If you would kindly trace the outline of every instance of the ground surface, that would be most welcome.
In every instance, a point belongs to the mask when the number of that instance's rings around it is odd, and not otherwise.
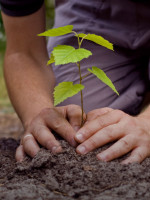
[[[65,141],[61,140],[62,145],[64,150],[63,153],[56,155],[52,155],[49,151],[42,149],[34,159],[27,158],[23,163],[16,163],[14,158],[15,150],[18,145],[18,141],[10,138],[4,139],[0,138],[0,199],[13,200],[13,199],[20,200],[60,200],[64,199],[69,200],[77,199],[82,200],[118,200],[129,199],[150,200],[150,158],[146,159],[141,165],[137,164],[134,164],[126,166],[121,165],[118,160],[108,163],[104,163],[97,160],[95,156],[97,152],[101,152],[101,149],[98,150],[85,156],[80,156],[75,153],[74,149],[69,146]],[[20,137],[20,133],[22,132],[22,128],[15,114],[5,116],[0,115],[0,136],[12,136],[16,138]]]

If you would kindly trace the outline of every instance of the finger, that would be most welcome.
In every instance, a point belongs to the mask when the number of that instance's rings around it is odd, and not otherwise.
[[[25,153],[26,153],[30,156],[33,157],[37,154],[40,149],[40,148],[37,143],[35,139],[34,138],[31,133],[26,133],[23,137],[22,142]]]
[[[23,147],[23,145],[19,145],[19,146],[16,150],[16,152],[15,157],[18,162],[22,162],[23,161],[25,157],[25,153]]]
[[[135,163],[140,163],[148,156],[147,149],[143,147],[139,147],[135,149],[134,149],[129,157],[125,160],[120,163],[124,164]]]
[[[74,105],[69,105],[68,107],[67,105],[66,114],[67,112],[67,117],[71,125],[75,131],[78,131],[80,129],[82,120],[82,110],[80,106]],[[86,115],[83,111],[83,120],[85,121],[86,119]]]
[[[61,136],[66,140],[73,146],[76,146],[77,144],[77,143],[74,138],[75,134],[75,131],[74,130],[68,121],[54,108],[50,108],[48,113],[47,111],[46,114],[45,112],[44,118],[46,125],[52,130],[53,130]]]
[[[79,130],[81,126],[81,122],[82,120],[81,118],[82,114],[82,110],[80,106],[76,105],[66,105],[68,106],[57,107],[56,110],[57,108],[60,113],[60,110],[63,115],[65,119],[66,118],[67,118],[69,122],[75,131],[78,131]],[[83,119],[85,122],[86,118],[86,114],[84,113],[83,113]]]
[[[106,161],[110,161],[117,158],[122,156],[129,152],[134,148],[136,140],[130,136],[125,136],[127,137],[124,137],[117,142],[109,148],[101,153],[97,155],[97,157],[99,160]]]
[[[112,125],[108,126],[101,130],[96,133],[84,142],[78,146],[76,150],[77,152],[77,153],[81,154],[85,154],[91,151],[108,143],[116,140],[122,137],[123,136],[123,132],[120,131],[123,131],[119,129],[117,124]]]
[[[54,136],[51,132],[46,126],[42,124],[37,124],[39,125],[36,125],[32,132],[33,135],[40,144],[46,148],[50,150],[54,153],[58,153],[62,151],[62,149],[60,143],[56,140]]]
[[[104,114],[113,110],[113,109],[106,107],[105,108],[97,109],[90,111],[87,115],[87,119],[86,120],[87,122],[91,121]]]
[[[104,114],[93,120],[88,123],[87,123],[76,133],[75,138],[77,142],[81,143],[88,139],[89,138],[98,131],[99,131],[105,127],[118,123],[121,119],[123,115],[123,112],[121,111],[115,110],[111,110],[113,111],[107,112]]]

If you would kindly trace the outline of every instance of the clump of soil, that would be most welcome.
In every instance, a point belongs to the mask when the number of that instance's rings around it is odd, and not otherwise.
[[[28,157],[21,163],[16,163],[14,158],[15,150],[18,145],[18,141],[13,139],[0,139],[0,199],[19,200],[31,199],[38,200],[71,200],[75,199],[84,200],[109,200],[136,199],[145,200],[150,199],[150,158],[146,159],[142,164],[137,164],[123,165],[119,164],[120,159],[107,163],[101,162],[96,159],[96,154],[102,150],[102,148],[83,156],[76,154],[75,149],[69,146],[67,142],[60,140],[63,147],[63,152],[54,156],[50,151],[43,149],[38,153],[36,157],[32,159]]]

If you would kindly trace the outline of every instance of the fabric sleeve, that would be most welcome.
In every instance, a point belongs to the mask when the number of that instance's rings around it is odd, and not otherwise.
[[[44,0],[0,0],[0,2],[1,10],[6,14],[10,16],[24,16],[29,15],[35,12],[39,9],[40,9],[43,4]]]

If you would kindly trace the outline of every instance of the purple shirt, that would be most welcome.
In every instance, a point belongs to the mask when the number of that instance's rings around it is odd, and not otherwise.
[[[150,53],[150,2],[140,3],[136,3],[129,0],[123,1],[120,4],[120,0],[92,0],[70,0],[58,1],[56,3],[56,10],[55,23],[54,27],[57,27],[69,24],[74,25],[74,30],[78,32],[89,33],[94,33],[104,37],[114,44],[115,48],[115,52],[106,49],[89,41],[84,41],[82,46],[92,51],[93,56],[86,60],[81,61],[83,75],[87,73],[87,68],[94,66],[96,66],[104,70],[114,84],[120,95],[119,97],[107,86],[100,81],[95,76],[91,75],[84,80],[85,89],[83,90],[84,100],[84,110],[87,112],[93,109],[104,107],[109,107],[122,110],[133,115],[139,113],[144,96],[149,86],[149,81],[148,72]],[[67,64],[69,65],[57,66],[52,66],[56,77],[57,83],[64,81],[72,81],[79,84],[78,69],[75,64]],[[49,39],[48,47],[48,51],[51,52],[53,47],[59,44],[63,44],[72,45],[77,48],[77,43],[76,39],[70,34],[68,35]],[[66,100],[59,105],[73,104],[71,103],[80,105],[80,94],[77,95]]]
[[[115,52],[113,52],[100,46],[88,41],[83,41],[83,47],[84,47],[92,51],[93,56],[88,59],[81,62],[83,75],[87,73],[87,68],[94,66],[96,66],[104,70],[114,84],[120,95],[119,97],[107,86],[95,77],[92,75],[88,76],[83,82],[85,89],[83,90],[84,98],[84,110],[87,112],[93,109],[107,106],[113,108],[122,110],[130,114],[134,115],[139,113],[144,96],[149,87],[150,51],[150,1],[127,0],[125,1],[115,0],[55,0],[56,7],[55,11],[56,13],[54,27],[57,27],[70,24],[74,25],[74,30],[78,32],[93,33],[100,35],[104,37],[114,44],[115,48]],[[21,16],[33,13],[41,7],[43,0],[0,0],[2,9],[6,14],[14,16]],[[74,81],[74,83],[79,83],[78,73],[78,69],[75,64],[70,64],[66,65],[53,67],[57,83],[64,81]],[[48,51],[51,52],[54,46],[61,44],[72,45],[77,48],[77,40],[70,34],[62,37],[50,38],[48,44]],[[71,103],[80,105],[80,94],[77,95],[64,101],[64,102],[59,105],[73,104]]]

